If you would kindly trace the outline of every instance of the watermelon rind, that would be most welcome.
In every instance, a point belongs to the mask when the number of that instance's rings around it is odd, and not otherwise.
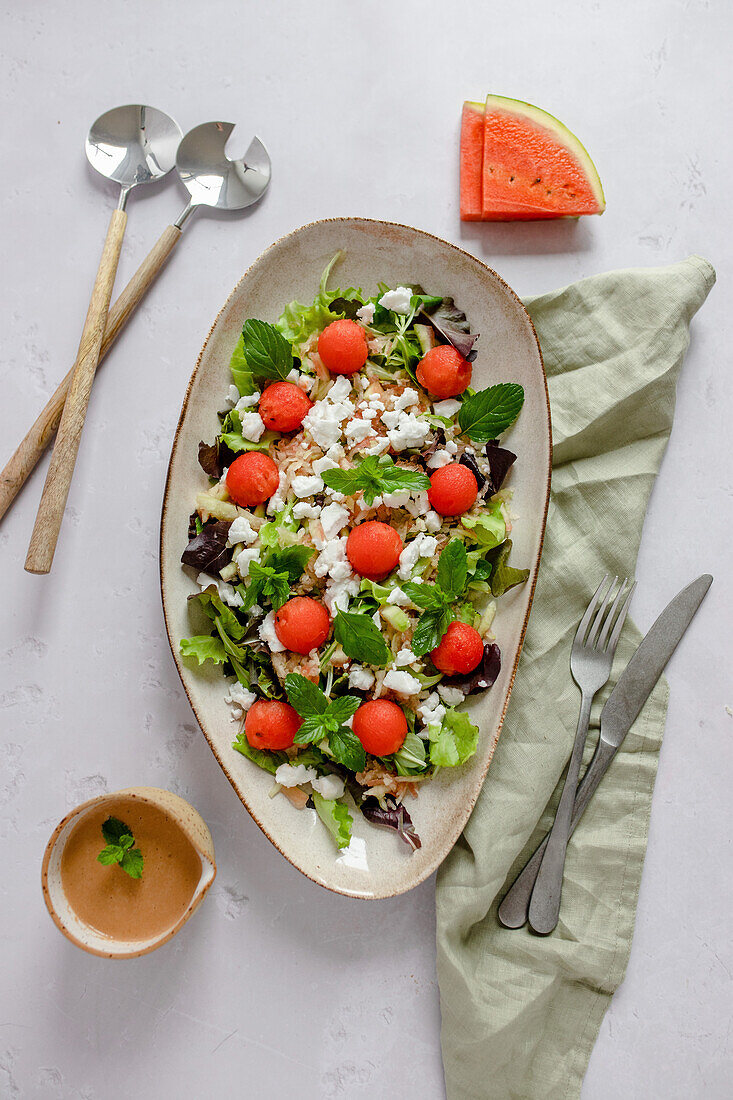
[[[586,149],[574,133],[557,118],[544,110],[529,102],[490,94],[485,100],[485,110],[488,114],[494,108],[518,115],[523,115],[539,126],[553,133],[560,144],[564,145],[576,158],[580,164],[596,199],[599,207],[598,214],[603,213],[607,204],[599,175],[594,163]]]

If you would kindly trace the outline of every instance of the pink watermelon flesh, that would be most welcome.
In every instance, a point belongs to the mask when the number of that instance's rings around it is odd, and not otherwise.
[[[482,204],[483,147],[484,137],[484,105],[479,103],[464,102],[462,114],[460,146],[460,219],[466,221],[482,220]]]
[[[605,206],[599,180],[590,160],[577,139],[548,115],[548,126],[543,125],[518,103],[516,110],[498,105],[493,97],[488,97],[484,120],[482,195],[482,220],[529,220],[602,213]],[[578,149],[585,155],[586,164],[581,162]],[[537,116],[545,113],[530,108]]]

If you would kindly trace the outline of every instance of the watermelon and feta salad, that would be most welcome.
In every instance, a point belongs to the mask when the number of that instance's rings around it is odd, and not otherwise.
[[[219,435],[199,445],[199,461],[211,484],[197,494],[182,563],[192,569],[200,590],[188,600],[200,630],[180,643],[181,655],[197,663],[213,662],[229,680],[225,697],[240,728],[232,747],[274,777],[273,794],[283,793],[296,808],[313,807],[340,848],[350,843],[354,809],[375,824],[393,828],[413,851],[421,845],[404,800],[439,769],[463,765],[476,751],[480,731],[460,707],[466,696],[492,688],[501,667],[501,652],[492,632],[497,599],[529,575],[510,565],[511,490],[503,484],[517,456],[498,441],[521,412],[523,387],[503,380],[477,392],[470,387],[478,337],[453,299],[412,285],[380,288],[371,296],[358,289],[327,289],[337,255],[327,267],[312,304],[289,303],[275,324],[247,318],[231,361],[232,384],[223,396]]]

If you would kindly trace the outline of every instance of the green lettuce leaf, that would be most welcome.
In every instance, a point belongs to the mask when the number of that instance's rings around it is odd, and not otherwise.
[[[348,847],[351,837],[353,819],[346,805],[338,800],[327,800],[314,791],[312,797],[316,812],[331,834],[339,849]]]
[[[274,775],[281,764],[290,762],[287,753],[274,751],[265,751],[253,748],[249,743],[243,730],[232,744],[233,748],[264,770]]]
[[[209,635],[200,635],[182,639],[178,648],[183,658],[195,658],[200,665],[209,659],[216,664],[223,664],[227,658],[227,653],[220,638]]]
[[[437,766],[450,767],[461,765],[476,752],[478,741],[479,731],[464,712],[453,709],[447,711],[440,726],[429,726],[430,750],[430,762]]]
[[[398,775],[406,776],[418,774],[425,771],[427,767],[425,744],[419,736],[413,732],[408,732],[401,749],[386,760],[392,762]]]
[[[320,331],[333,321],[338,314],[346,314],[346,309],[338,309],[337,313],[330,309],[331,304],[340,305],[339,299],[359,299],[361,304],[361,292],[352,287],[342,291],[338,289],[328,291],[327,284],[334,266],[341,257],[342,253],[337,252],[326,267],[321,277],[318,291],[312,303],[308,305],[294,301],[287,305],[276,323],[277,328],[283,336],[293,344],[300,345],[315,333]]]
[[[461,520],[462,526],[470,531],[472,536],[484,550],[495,547],[502,543],[506,537],[506,525],[501,512],[501,501],[496,501],[488,503],[486,509],[477,516],[462,515]]]

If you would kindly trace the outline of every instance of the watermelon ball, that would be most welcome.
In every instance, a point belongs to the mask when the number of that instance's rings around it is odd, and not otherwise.
[[[459,463],[449,463],[434,472],[430,478],[431,485],[428,491],[428,498],[432,508],[442,516],[454,516],[463,514],[471,508],[477,498],[478,490],[476,478],[469,468]]]
[[[271,700],[258,700],[249,707],[245,722],[245,734],[248,742],[253,748],[267,750],[280,750],[288,748],[293,744],[295,735],[303,720],[291,705],[281,701]]]
[[[484,647],[482,639],[478,631],[466,623],[454,621],[449,626],[439,644],[431,653],[432,662],[438,670],[449,675],[469,674],[479,665],[483,657]]]
[[[327,638],[330,627],[330,618],[324,605],[313,598],[303,596],[290,598],[275,614],[274,626],[276,635],[282,644],[290,651],[304,655],[319,647]]]
[[[318,340],[318,351],[323,364],[331,373],[343,375],[352,375],[362,368],[367,360],[368,352],[367,340],[363,329],[355,322],[349,319],[341,319],[333,322],[324,329]]]
[[[304,418],[314,404],[298,385],[283,380],[268,386],[264,391],[260,400],[259,413],[267,429],[280,432],[291,432],[300,428]]]
[[[251,451],[238,456],[229,467],[226,476],[226,486],[230,497],[237,505],[248,508],[258,506],[270,498],[276,491],[279,485],[279,471],[273,459],[261,452]]]
[[[378,521],[367,521],[352,529],[347,540],[346,553],[353,570],[360,575],[373,580],[382,579],[396,567],[404,546],[401,536],[388,524]]]
[[[407,721],[403,711],[396,703],[383,699],[377,699],[362,704],[353,715],[353,732],[361,742],[365,750],[375,756],[385,756],[398,751],[403,744],[408,730]]]
[[[472,374],[471,364],[452,345],[439,345],[429,350],[417,366],[416,375],[419,383],[430,393],[442,399],[456,396],[464,392],[471,382]]]

